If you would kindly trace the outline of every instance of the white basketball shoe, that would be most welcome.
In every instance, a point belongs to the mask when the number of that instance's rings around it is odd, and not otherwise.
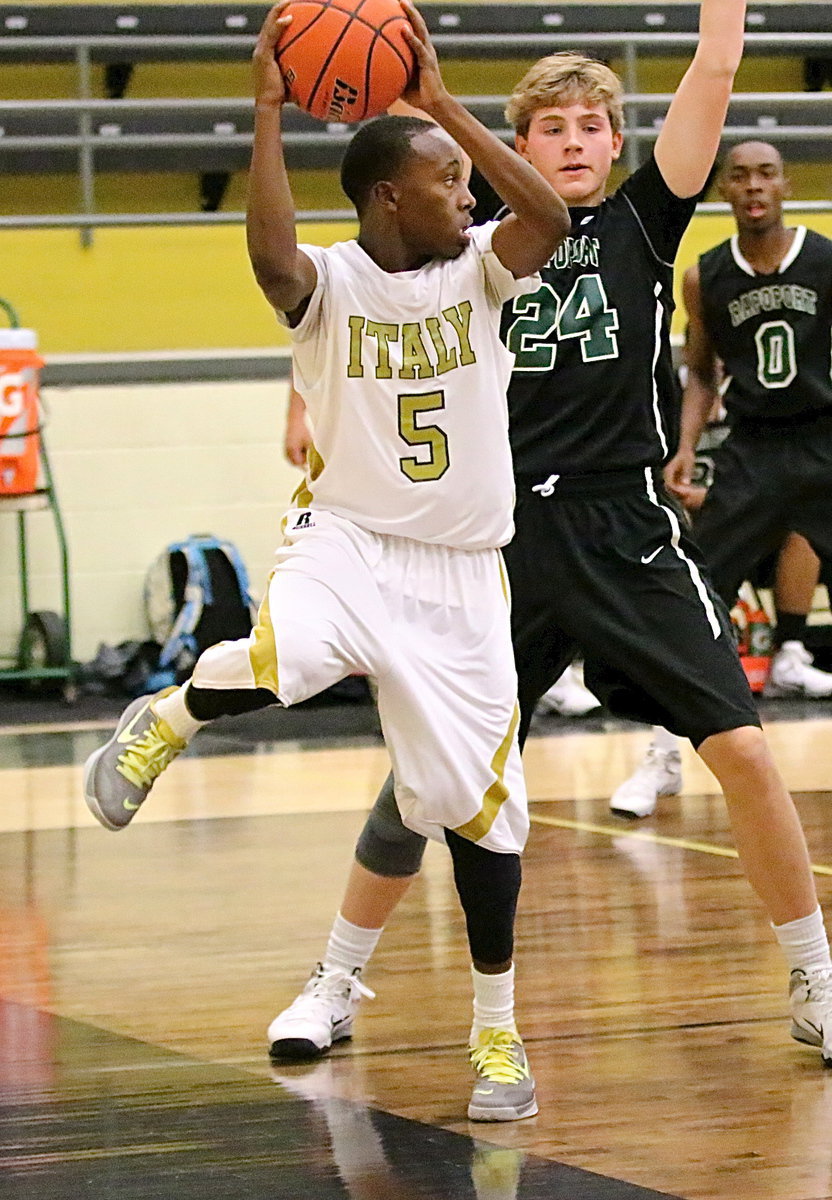
[[[678,793],[682,786],[681,757],[677,751],[662,751],[651,745],[641,763],[632,775],[617,788],[610,799],[610,808],[614,813],[633,819],[641,818],[651,815],[654,811],[659,797]]]

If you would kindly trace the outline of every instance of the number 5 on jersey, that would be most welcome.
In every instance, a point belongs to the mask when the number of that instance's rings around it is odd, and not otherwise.
[[[425,394],[403,394],[398,396],[398,429],[400,437],[410,446],[421,451],[418,455],[401,457],[399,461],[402,473],[413,482],[433,481],[442,477],[450,465],[447,435],[438,425],[422,420],[422,414],[445,410],[445,399],[443,390]]]

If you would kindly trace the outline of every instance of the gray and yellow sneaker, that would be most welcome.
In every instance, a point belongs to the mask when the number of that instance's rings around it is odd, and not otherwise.
[[[108,830],[117,831],[127,826],[149,793],[155,779],[186,746],[186,742],[175,735],[169,725],[155,713],[154,703],[176,689],[167,688],[152,696],[140,696],[126,708],[111,739],[88,757],[84,771],[84,793],[87,806],[99,822]]]
[[[468,1110],[468,1119],[480,1121],[512,1121],[536,1115],[538,1111],[533,1080],[522,1042],[517,1034],[507,1030],[491,1028],[480,1032],[476,1044],[470,1048],[470,1058],[477,1076]]]

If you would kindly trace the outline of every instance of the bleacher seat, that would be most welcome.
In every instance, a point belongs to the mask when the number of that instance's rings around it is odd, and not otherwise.
[[[145,101],[129,97],[131,70],[136,63],[213,60],[231,63],[247,59],[268,4],[147,4],[0,4],[0,63],[77,62],[84,88],[90,85],[86,61],[107,64],[111,83],[117,71],[122,84],[107,93],[127,98],[89,101],[0,99],[0,171],[6,174],[77,171],[83,149],[96,172],[161,171],[232,173],[247,167],[252,131],[251,98],[203,99],[159,96]],[[470,4],[432,2],[422,8],[443,60],[526,57],[527,62],[546,52],[574,46],[606,58],[621,57],[629,47],[629,82],[634,80],[633,57],[690,55],[698,25],[698,3]],[[726,128],[727,140],[759,135],[787,145],[788,156],[810,162],[826,161],[829,151],[829,93],[804,96],[768,92],[746,104],[741,96],[732,104]],[[786,54],[806,60],[805,79],[823,82],[826,61],[832,62],[832,3],[753,3],[749,6],[746,56]],[[290,106],[286,114],[287,163],[293,168],[332,168],[340,160],[349,128],[321,125]],[[657,134],[670,96],[633,94],[626,105],[630,153],[643,157]],[[503,115],[503,96],[473,96],[465,101],[487,125],[509,138]]]

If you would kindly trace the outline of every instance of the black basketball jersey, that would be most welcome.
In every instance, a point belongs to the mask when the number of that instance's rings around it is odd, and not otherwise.
[[[701,300],[705,327],[730,379],[723,401],[732,421],[750,418],[757,423],[832,409],[832,241],[802,226],[797,229],[791,247],[775,274],[757,274],[740,252],[737,235],[703,255],[699,261]]]
[[[661,463],[673,451],[677,386],[671,362],[669,320],[673,310],[672,266],[681,238],[695,209],[696,198],[681,200],[670,191],[652,157],[600,206],[571,208],[572,229],[542,272],[542,288],[505,304],[501,336],[516,358],[509,390],[510,431],[516,475],[523,478],[600,472]]]

